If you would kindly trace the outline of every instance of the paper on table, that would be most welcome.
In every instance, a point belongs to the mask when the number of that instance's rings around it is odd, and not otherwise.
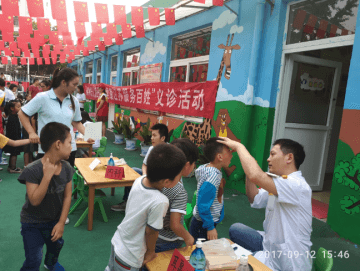
[[[96,169],[94,168],[101,163],[99,159],[95,158],[91,164],[89,166],[90,169],[92,170]]]
[[[84,141],[86,141],[90,138],[94,140],[100,140],[102,137],[102,122],[97,122],[95,123],[88,123],[86,126],[85,130]]]
[[[235,249],[234,251],[237,257],[237,259],[240,259],[241,254],[242,255],[247,255],[245,256],[252,255],[252,252],[245,249],[237,244],[233,244],[231,245],[233,248],[237,247],[236,251]]]

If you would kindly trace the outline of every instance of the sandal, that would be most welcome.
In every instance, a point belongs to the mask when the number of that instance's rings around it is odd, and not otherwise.
[[[7,171],[10,173],[22,173],[22,170],[19,168],[12,169],[8,168],[7,167]]]

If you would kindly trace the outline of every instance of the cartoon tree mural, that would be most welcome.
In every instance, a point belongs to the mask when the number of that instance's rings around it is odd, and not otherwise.
[[[360,193],[360,183],[359,179],[360,163],[360,152],[351,160],[351,164],[346,161],[341,161],[335,169],[335,179],[337,183],[341,184],[350,188]],[[341,210],[344,212],[351,215],[358,214],[360,213],[360,199],[358,199],[352,195],[346,195],[340,200]]]

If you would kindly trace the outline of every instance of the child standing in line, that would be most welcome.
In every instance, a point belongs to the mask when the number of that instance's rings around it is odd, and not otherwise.
[[[112,245],[111,250],[111,254],[108,265],[105,270],[112,271],[139,270],[142,266],[156,257],[155,250],[155,245],[160,231],[163,227],[163,220],[169,207],[169,200],[161,191],[164,187],[169,188],[175,187],[181,177],[181,173],[186,163],[186,158],[184,154],[181,150],[174,146],[166,144],[161,144],[153,148],[149,156],[149,160],[147,166],[147,175],[142,176],[135,180],[131,190],[126,208],[125,217],[117,229],[111,241]]]
[[[228,166],[230,164],[232,157],[232,151],[226,146],[216,141],[223,139],[216,137],[208,139],[205,145],[204,153],[210,163],[202,165],[194,172],[197,180],[197,201],[193,213],[194,215],[191,222],[190,231],[191,235],[194,237],[195,241],[199,238],[204,238],[207,240],[213,240],[219,238],[216,229],[216,225],[222,221],[224,216],[224,207],[223,196],[220,187],[223,187],[222,180],[222,174],[221,169]]]
[[[15,99],[16,100],[11,100],[7,103],[5,108],[5,112],[8,117],[7,127],[6,132],[7,137],[13,140],[21,140],[21,128],[19,118],[17,114],[21,108],[21,104],[19,100]],[[20,155],[23,148],[17,147],[6,146],[3,151],[6,153],[10,153],[10,159],[8,167],[8,172],[13,173],[21,173],[22,171],[21,169],[16,167],[17,156]]]
[[[61,271],[65,270],[58,262],[59,254],[64,243],[63,236],[65,222],[70,208],[72,189],[72,179],[74,170],[66,160],[69,158],[72,149],[71,144],[72,138],[68,127],[60,123],[54,122],[50,122],[43,127],[40,136],[41,148],[45,153],[43,157],[35,161],[28,166],[19,177],[18,181],[26,184],[26,200],[21,212],[21,234],[23,238],[26,259],[20,271],[35,270],[39,270],[42,259],[42,253],[44,244],[46,244],[47,250],[44,265],[47,270],[54,270]]]
[[[164,228],[159,233],[159,237],[156,243],[156,247],[155,252],[157,253],[182,247],[185,241],[186,246],[192,246],[194,242],[194,239],[190,233],[183,227],[184,219],[184,215],[186,215],[186,211],[188,196],[187,192],[185,189],[181,180],[177,185],[172,188],[163,188],[162,192],[169,200],[169,208],[164,219]],[[187,177],[194,169],[196,160],[198,159],[198,148],[190,139],[184,138],[180,138],[172,141],[171,144],[179,148],[186,155],[186,163],[181,173],[182,177]]]

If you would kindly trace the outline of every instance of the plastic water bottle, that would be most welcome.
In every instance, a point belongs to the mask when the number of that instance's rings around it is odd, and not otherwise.
[[[249,271],[250,269],[248,263],[248,256],[244,255],[241,255],[240,258],[240,264],[237,268],[236,271]]]
[[[190,257],[190,263],[195,270],[196,271],[204,271],[206,267],[206,260],[205,255],[202,249],[203,244],[202,244],[201,240],[206,240],[202,238],[199,238],[196,243],[196,248],[192,253]]]
[[[108,164],[106,165],[111,166],[115,166],[115,165],[112,153],[111,153],[109,161],[108,159]]]

